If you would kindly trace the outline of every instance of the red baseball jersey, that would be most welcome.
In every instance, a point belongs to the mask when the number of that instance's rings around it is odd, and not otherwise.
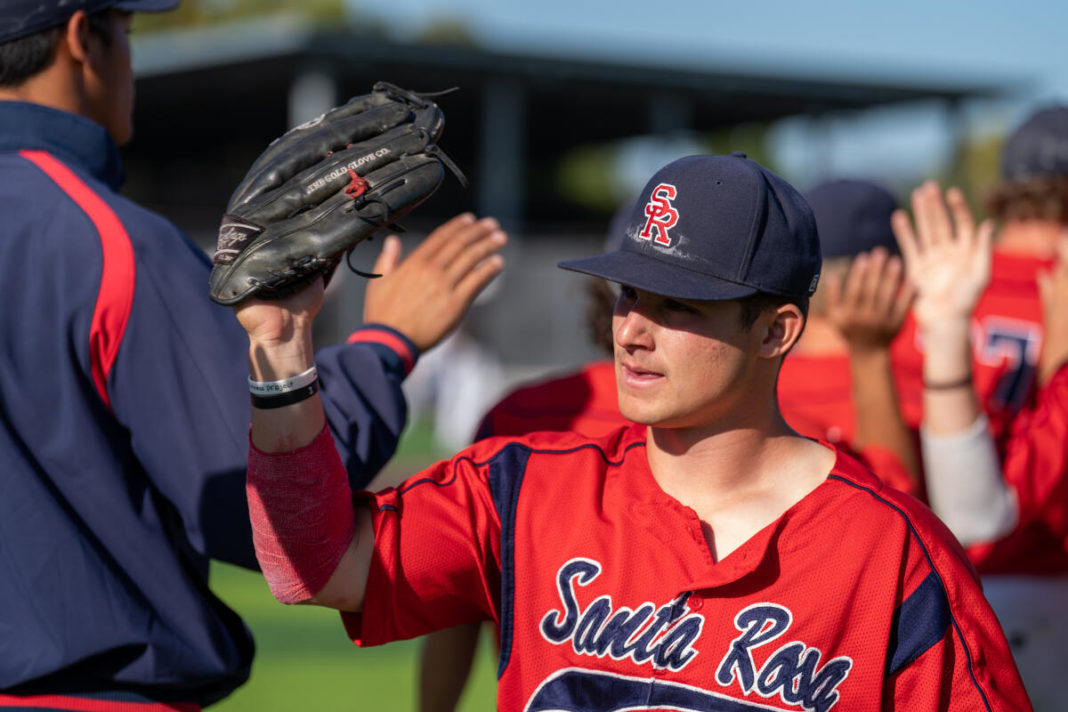
[[[851,369],[848,355],[834,356],[805,356],[791,353],[784,359],[778,382],[778,396],[780,409],[787,423],[799,433],[808,437],[829,442],[853,455],[891,486],[914,495],[920,495],[910,474],[896,454],[879,446],[855,448],[853,444],[855,433],[855,413]],[[899,400],[905,422],[915,430],[918,426],[921,407],[921,393],[894,374]],[[916,434],[916,448],[920,444]]]
[[[732,711],[1031,710],[1006,642],[963,551],[932,514],[912,498],[886,486],[856,461],[841,453],[826,481],[723,560],[714,561],[695,512],[664,493],[652,477],[646,458],[644,426],[632,426],[595,441],[570,433],[536,433],[521,439],[491,438],[389,490],[357,495],[372,511],[375,545],[362,614],[341,614],[349,634],[359,645],[379,644],[477,620],[492,619],[500,628],[498,708],[502,710],[595,712],[649,709]]]
[[[971,546],[967,551],[983,573],[1014,574],[1065,574],[1068,570],[1068,367],[1062,367],[1045,387],[1038,392],[1033,402],[1026,405],[1014,422],[1005,446],[1005,456],[1002,467],[1004,480],[1015,493],[1019,510],[1019,521],[1015,530],[999,541]]]
[[[610,360],[591,362],[578,371],[518,388],[503,399],[486,414],[479,428],[476,440],[492,436],[516,436],[543,430],[571,431],[592,437],[608,434],[629,422],[619,413],[614,362]]]

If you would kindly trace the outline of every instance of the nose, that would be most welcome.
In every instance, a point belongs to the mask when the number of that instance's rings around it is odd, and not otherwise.
[[[637,299],[626,301],[622,296],[616,306],[613,317],[613,325],[614,339],[617,346],[629,351],[639,348],[652,348],[652,340],[650,332],[651,320],[645,313]]]

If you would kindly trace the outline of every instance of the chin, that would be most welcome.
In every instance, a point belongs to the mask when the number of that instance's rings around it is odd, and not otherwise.
[[[665,422],[665,416],[640,407],[636,407],[632,404],[624,404],[621,399],[619,408],[621,413],[627,420],[641,425],[650,426],[658,426]]]

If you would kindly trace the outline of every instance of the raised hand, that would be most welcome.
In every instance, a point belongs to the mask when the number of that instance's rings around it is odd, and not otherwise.
[[[913,309],[919,325],[924,326],[942,319],[968,319],[990,279],[993,223],[987,220],[977,226],[965,199],[959,188],[949,188],[944,201],[939,184],[929,180],[911,193],[915,224],[903,210],[896,211],[892,218],[892,225],[904,258],[907,277],[918,293]]]
[[[848,344],[855,410],[855,430],[853,445],[858,448],[878,446],[894,454],[912,479],[918,471],[917,456],[911,436],[901,415],[891,369],[890,344],[901,328],[914,295],[912,288],[904,281],[902,260],[890,254],[883,248],[876,248],[870,253],[861,253],[855,257],[849,271],[844,277],[837,275],[828,281],[828,317],[839,330]]]
[[[367,283],[363,321],[387,325],[403,333],[423,352],[441,341],[459,322],[474,299],[504,267],[503,258],[497,253],[508,239],[494,218],[476,219],[472,214],[464,213],[444,223],[436,229],[402,261],[400,239],[391,235],[386,240],[374,267],[374,272],[383,275]]]
[[[880,247],[855,257],[846,277],[836,275],[828,280],[828,316],[845,338],[852,352],[887,349],[901,328],[915,294],[914,288],[905,280],[902,260]]]

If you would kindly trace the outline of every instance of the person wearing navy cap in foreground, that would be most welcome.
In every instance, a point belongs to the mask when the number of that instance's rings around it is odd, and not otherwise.
[[[259,556],[272,591],[281,601],[339,608],[348,633],[358,645],[373,645],[482,619],[499,625],[498,710],[663,710],[1030,710],[1008,646],[959,545],[930,512],[912,498],[886,487],[864,467],[831,445],[800,437],[782,420],[775,393],[778,368],[804,327],[807,302],[820,277],[819,243],[811,208],[788,183],[743,155],[701,156],[672,161],[653,176],[635,203],[618,250],[560,265],[620,284],[613,320],[615,370],[620,413],[635,423],[598,438],[556,432],[481,441],[384,492],[351,495],[316,396],[270,411],[253,410],[247,489]],[[236,310],[258,358],[249,362],[253,379],[284,378],[308,366],[312,325],[283,334],[269,325],[316,312],[323,290],[315,285],[285,301],[247,303]],[[285,517],[295,496],[301,499],[301,516]]]
[[[0,708],[148,712],[198,709],[228,695],[248,678],[254,644],[243,622],[210,592],[207,581],[210,558],[256,569],[244,490],[249,402],[244,333],[228,313],[208,300],[209,259],[168,221],[118,195],[123,173],[116,146],[131,139],[134,86],[127,35],[132,11],[170,9],[177,0],[5,0],[0,7],[0,271],[6,302],[0,318],[4,342],[0,366]],[[367,307],[367,326],[354,333],[347,346],[327,348],[317,355],[340,450],[354,469],[354,485],[364,485],[393,451],[407,414],[400,385],[421,351],[451,328],[447,320],[411,339],[408,331],[425,294],[447,312],[463,306],[440,291],[432,260],[406,260],[398,266],[399,242],[387,240],[374,289],[381,295],[414,273],[404,301],[388,304],[388,316]],[[445,225],[439,236],[492,241],[496,225],[464,215]]]

